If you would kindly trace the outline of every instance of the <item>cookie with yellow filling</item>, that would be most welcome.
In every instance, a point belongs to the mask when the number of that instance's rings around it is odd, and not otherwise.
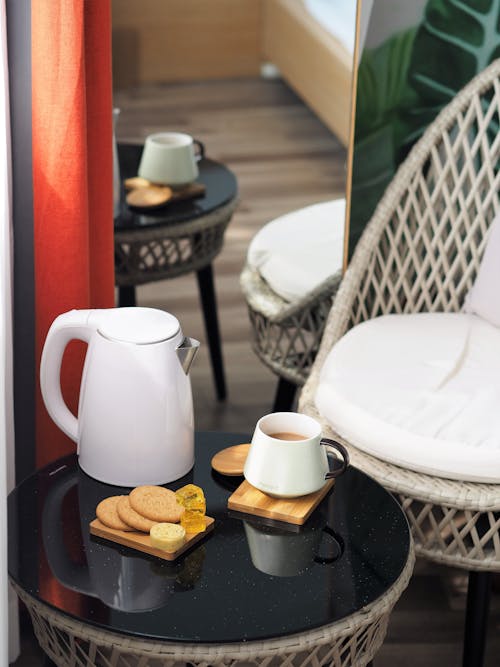
[[[184,544],[186,536],[186,532],[184,528],[178,524],[164,522],[166,523],[158,523],[153,526],[150,531],[150,540],[152,545],[156,548],[170,552],[175,552]]]

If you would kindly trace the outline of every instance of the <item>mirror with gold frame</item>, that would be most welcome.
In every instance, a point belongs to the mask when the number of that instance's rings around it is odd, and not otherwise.
[[[500,55],[500,36],[497,24],[499,3],[468,0],[458,3],[453,0],[414,0],[408,3],[397,0],[362,0],[360,23],[362,39],[356,88],[356,106],[349,181],[352,197],[346,232],[346,260],[352,256],[357,243],[385,190],[411,149],[440,112],[469,81]]]
[[[114,104],[122,110],[115,129],[119,142],[141,142],[152,132],[171,130],[187,133],[205,142],[207,156],[228,166],[237,176],[240,204],[225,232],[224,248],[213,264],[228,389],[228,404],[223,417],[214,416],[210,371],[200,371],[209,362],[205,344],[192,371],[195,411],[202,416],[196,426],[218,427],[233,423],[228,414],[230,407],[245,410],[248,425],[271,408],[276,382],[272,362],[255,363],[248,309],[238,278],[246,262],[248,247],[259,230],[272,221],[314,205],[346,198],[347,159],[352,109],[352,83],[355,45],[356,3],[350,0],[333,3],[323,0],[144,0],[113,0],[113,58]],[[153,282],[137,288],[137,304],[163,308],[179,316],[184,331],[206,343],[193,274],[167,281]],[[344,209],[339,220],[331,220],[340,230],[337,274],[342,268]],[[316,239],[327,260],[318,264],[331,271],[327,243]],[[295,278],[301,263],[300,257],[289,274]]]

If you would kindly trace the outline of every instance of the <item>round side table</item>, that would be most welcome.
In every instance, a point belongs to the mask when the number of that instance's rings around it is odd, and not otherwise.
[[[76,454],[60,459],[23,481],[9,496],[9,573],[13,584],[29,610],[39,644],[56,665],[82,667],[178,667],[187,663],[201,667],[281,667],[363,667],[369,664],[384,640],[390,612],[409,581],[415,559],[407,520],[395,499],[371,478],[352,467],[336,481],[335,486],[302,528],[227,511],[228,496],[243,480],[221,476],[209,467],[214,454],[232,444],[249,440],[246,436],[223,433],[197,433],[195,467],[184,477],[168,486],[174,490],[189,482],[203,487],[207,501],[207,514],[216,520],[213,532],[172,564],[89,535],[89,522],[94,518],[96,505],[105,497],[130,491],[94,481],[79,469]]]
[[[227,394],[223,363],[212,262],[222,248],[226,228],[237,205],[237,183],[234,174],[224,165],[209,159],[202,159],[199,164],[200,173],[198,181],[207,187],[204,196],[192,200],[182,201],[153,210],[134,210],[127,206],[123,196],[120,214],[115,220],[115,282],[119,289],[119,306],[136,306],[135,285],[173,278],[191,272],[196,273],[215,386],[218,399],[223,400]],[[118,152],[121,178],[125,179],[136,175],[142,151],[142,145],[118,144]]]

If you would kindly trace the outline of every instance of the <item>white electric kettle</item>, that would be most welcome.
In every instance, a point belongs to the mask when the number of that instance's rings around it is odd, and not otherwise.
[[[74,310],[56,317],[48,333],[42,355],[40,372],[41,390],[46,407],[53,420],[77,444],[80,467],[90,476],[105,483],[129,487],[147,484],[164,484],[180,478],[190,470],[194,463],[194,431],[191,386],[188,372],[199,346],[199,341],[184,337],[177,319],[167,312],[155,309],[133,308]],[[71,339],[79,339],[88,343],[79,399],[78,419],[70,412],[63,399],[60,383],[60,370],[64,350]]]

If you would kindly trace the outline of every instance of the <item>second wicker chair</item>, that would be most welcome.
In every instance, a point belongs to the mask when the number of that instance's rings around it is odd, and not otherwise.
[[[324,433],[340,439],[317,411],[315,400],[321,369],[331,349],[347,331],[359,323],[381,315],[426,312],[459,312],[476,276],[485,245],[487,230],[500,209],[500,63],[499,59],[469,83],[437,117],[403,163],[379,204],[358,245],[334,302],[314,366],[300,398],[299,409],[323,421]],[[482,664],[488,607],[488,595],[491,573],[500,571],[500,484],[471,483],[436,477],[383,461],[359,450],[354,442],[348,442],[352,463],[376,479],[398,497],[412,528],[417,554],[433,561],[469,571],[469,588],[463,665],[478,667]]]

